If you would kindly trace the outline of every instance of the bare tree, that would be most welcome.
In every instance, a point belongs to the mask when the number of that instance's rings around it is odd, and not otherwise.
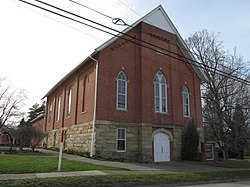
[[[25,90],[17,89],[16,89],[10,86],[10,83],[4,78],[0,77],[0,129],[4,126],[8,126],[13,124],[20,120],[20,118],[23,114],[20,109],[24,106],[24,101],[26,98],[24,91]]]
[[[223,42],[218,40],[218,36],[213,33],[209,33],[205,29],[190,36],[186,41],[187,44],[192,53],[200,64],[208,78],[208,82],[206,82],[202,85],[203,109],[203,115],[206,135],[210,135],[210,139],[216,140],[222,151],[225,158],[228,158],[228,152],[232,145],[232,138],[236,128],[231,128],[236,125],[240,126],[235,120],[234,116],[237,109],[237,105],[241,107],[244,120],[247,121],[249,117],[247,110],[243,110],[249,107],[250,101],[249,84],[243,79],[249,79],[249,74],[245,64],[241,56],[237,55],[236,51],[232,54],[230,54],[223,49]],[[237,132],[242,137],[246,137],[246,131],[241,130]]]
[[[40,146],[43,140],[46,136],[47,134],[40,129],[33,126],[32,125],[32,130],[30,136],[31,134],[31,140],[30,145],[33,152],[34,152],[36,147]]]
[[[24,147],[31,147],[31,148],[34,153],[36,147],[40,145],[43,139],[45,138],[46,134],[46,133],[42,131],[42,129],[33,125],[32,124],[29,120],[27,121],[26,121],[23,119],[22,119],[19,124],[18,127],[17,132],[16,132],[18,136],[20,143],[19,147],[20,147],[21,151]]]
[[[25,121],[23,118],[20,122],[16,131],[19,141],[19,146],[20,150],[23,150],[24,147],[28,147],[30,145],[32,130],[33,130],[32,127],[31,123],[29,121]]]

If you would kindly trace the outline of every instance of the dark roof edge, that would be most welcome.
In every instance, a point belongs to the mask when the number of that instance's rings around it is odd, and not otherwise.
[[[44,112],[43,114],[41,114],[34,119],[30,121],[32,123],[41,118],[44,118],[45,114]]]

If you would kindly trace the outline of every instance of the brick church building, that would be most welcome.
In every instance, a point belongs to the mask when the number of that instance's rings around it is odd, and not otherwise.
[[[90,153],[90,155],[105,158],[161,162],[181,159],[182,135],[191,119],[194,119],[200,133],[203,142],[203,134],[201,108],[200,83],[206,80],[205,74],[189,59],[193,59],[180,35],[164,10],[162,6],[159,6],[126,29],[118,37],[114,37],[100,46],[87,58],[58,82],[46,95],[47,99],[45,121],[45,131],[49,132],[46,141],[47,147],[59,147],[61,136],[61,131],[64,130],[64,149],[77,149],[77,150]]]

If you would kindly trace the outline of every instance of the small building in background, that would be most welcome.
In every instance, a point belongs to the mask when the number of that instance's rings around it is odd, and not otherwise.
[[[31,121],[32,126],[39,130],[43,132],[45,131],[45,114],[42,114],[40,115],[36,118],[32,120]]]
[[[12,143],[12,138],[10,134],[8,132],[4,131],[5,132],[0,133],[0,145],[5,145],[3,146],[7,145],[11,145]]]

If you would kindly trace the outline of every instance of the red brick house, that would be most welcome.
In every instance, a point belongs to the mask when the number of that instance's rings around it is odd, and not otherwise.
[[[51,147],[58,147],[61,136],[61,131],[64,130],[64,148],[90,152],[90,156],[100,156],[104,158],[151,161],[159,162],[164,161],[177,160],[181,158],[181,136],[191,118],[194,119],[200,132],[202,142],[203,136],[201,109],[200,83],[207,78],[197,66],[189,64],[188,58],[193,58],[186,50],[187,48],[183,40],[164,10],[162,6],[159,6],[123,31],[118,37],[114,37],[100,46],[86,59],[62,79],[46,94],[47,100],[45,120],[45,130],[49,132],[47,145]]]
[[[40,131],[43,132],[45,131],[45,126],[44,128],[45,122],[45,116],[46,115],[42,114],[40,115],[34,119],[32,120],[31,121],[31,122],[33,126],[34,127]]]
[[[35,119],[31,120],[31,122],[32,126],[37,130],[35,131],[41,132],[41,133],[45,131],[45,116],[46,115],[42,114],[38,116]],[[47,139],[43,139],[42,137],[44,136],[41,137],[41,134],[40,136],[36,136],[36,138],[33,138],[33,144],[34,146],[37,142],[37,145],[34,147],[43,147],[41,146],[46,145],[47,141],[46,143]]]

